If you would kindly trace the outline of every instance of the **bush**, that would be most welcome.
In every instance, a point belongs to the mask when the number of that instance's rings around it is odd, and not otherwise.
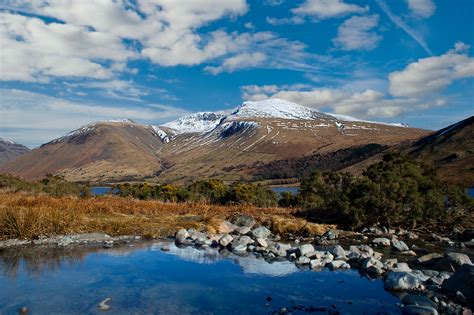
[[[314,173],[310,176],[302,180],[300,192],[298,196],[298,203],[305,209],[308,215],[322,221],[337,223],[347,228],[357,228],[374,225],[397,226],[411,228],[438,223],[453,224],[458,223],[465,210],[472,211],[472,202],[460,187],[452,186],[443,183],[437,179],[434,170],[406,156],[395,153],[385,154],[382,161],[368,167],[362,176],[358,177],[345,173],[326,172],[322,173]]]
[[[45,178],[37,182],[33,182],[27,181],[19,177],[8,174],[0,174],[0,189],[16,192],[21,192],[44,193],[54,196],[63,196],[67,195],[84,196],[89,196],[90,192],[88,186],[66,181],[62,176],[48,174]]]

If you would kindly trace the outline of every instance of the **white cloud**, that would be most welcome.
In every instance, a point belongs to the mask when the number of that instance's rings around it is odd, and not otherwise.
[[[367,12],[370,8],[367,6],[363,7],[353,4],[346,3],[342,0],[306,0],[302,5],[292,10],[293,13],[299,15],[313,16],[319,19],[324,19],[343,16],[350,14],[363,13]]]
[[[432,55],[432,53],[423,37],[410,27],[408,25],[403,19],[393,13],[386,3],[382,0],[376,0],[376,2],[380,8],[389,18],[393,23],[404,31],[414,40],[430,55]]]
[[[266,22],[271,25],[276,26],[280,25],[293,24],[297,25],[298,24],[303,24],[306,22],[305,21],[302,17],[298,16],[292,16],[294,17],[286,18],[282,18],[266,17]]]
[[[432,16],[435,13],[436,7],[435,3],[431,0],[407,0],[408,2],[408,6],[411,11],[415,16],[423,18],[428,18]]]
[[[420,59],[416,62],[409,64],[404,70],[392,72],[389,76],[390,85],[389,88],[391,94],[400,97],[419,97],[438,92],[450,85],[456,80],[467,78],[474,77],[474,59],[465,54],[457,53],[466,51],[467,45],[460,43],[456,43],[455,49],[449,51],[444,55]]]
[[[382,37],[372,30],[378,26],[379,18],[378,14],[373,15],[365,16],[354,16],[348,19],[341,24],[338,29],[337,37],[333,39],[333,42],[336,47],[342,50],[371,50],[375,49]]]
[[[265,58],[269,67],[284,67],[290,63],[297,64],[302,62],[302,51],[306,47],[298,42],[292,42],[269,32],[246,33],[228,32],[224,30],[201,32],[200,28],[224,17],[234,18],[245,14],[249,8],[245,0],[229,0],[223,1],[201,0],[139,0],[135,1],[121,0],[93,0],[87,1],[65,0],[33,0],[28,2],[11,0],[0,4],[0,8],[19,9],[15,11],[3,11],[0,24],[1,63],[0,80],[47,81],[55,77],[75,78],[79,77],[114,80],[121,73],[138,71],[127,67],[130,60],[147,59],[155,64],[168,67],[180,65],[192,66],[210,62],[212,68],[220,68],[224,71],[236,71],[238,66],[247,67],[260,66]],[[238,62],[245,54],[257,57],[258,62]],[[65,23],[49,23],[32,15],[54,18]],[[282,45],[281,50],[287,53],[285,57],[279,60],[280,52],[273,52],[276,43]],[[247,27],[253,28],[253,24],[247,23]]]
[[[256,101],[271,98],[280,98],[306,106],[318,109],[328,109],[335,113],[345,115],[351,115],[360,118],[391,118],[399,116],[407,112],[445,105],[445,102],[442,98],[426,100],[422,100],[415,98],[388,98],[383,93],[369,89],[362,92],[353,93],[339,89],[315,88],[308,89],[306,86],[303,90],[297,88],[293,89],[286,87],[281,87],[274,85],[269,85],[265,86],[245,86],[241,87],[243,99]]]
[[[47,24],[39,19],[4,12],[0,12],[0,64],[0,80],[45,81],[50,76],[77,77],[107,78],[112,75],[112,71],[102,65],[102,62],[121,63],[133,56],[133,52],[125,48],[120,39],[107,33],[97,32],[91,32],[81,26],[56,23]]]
[[[144,106],[137,108],[78,103],[63,99],[22,90],[8,89],[0,89],[0,113],[0,132],[8,138],[13,138],[18,141],[32,145],[36,145],[46,142],[88,123],[101,120],[121,118],[128,118],[146,123],[154,123],[172,119],[190,113],[183,109],[159,104]],[[21,134],[25,139],[17,137]]]
[[[285,0],[264,0],[264,4],[267,5],[274,6],[278,6],[284,3]]]
[[[228,72],[233,72],[240,69],[248,68],[252,67],[256,67],[262,64],[266,59],[265,54],[258,52],[254,53],[244,53],[230,57],[225,60],[221,66],[215,67],[209,66],[204,69],[215,75],[225,71]]]

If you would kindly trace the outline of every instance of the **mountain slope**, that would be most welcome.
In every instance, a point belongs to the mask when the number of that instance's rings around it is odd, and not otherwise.
[[[464,120],[442,129],[435,133],[423,138],[416,142],[408,149],[408,153],[414,157],[426,163],[430,164],[437,169],[438,174],[443,178],[449,181],[454,182],[468,186],[474,186],[474,115]]]
[[[246,102],[230,114],[200,113],[187,116],[161,126],[146,126],[127,121],[102,122],[85,126],[61,138],[52,141],[16,160],[0,167],[0,172],[8,172],[35,179],[50,173],[61,173],[69,180],[82,181],[108,181],[145,179],[152,181],[181,183],[206,178],[219,178],[230,181],[241,180],[252,180],[257,164],[268,163],[279,160],[304,158],[313,155],[324,155],[351,147],[362,147],[372,144],[390,146],[409,140],[416,140],[427,135],[428,131],[397,125],[365,121],[351,117],[326,114],[310,108],[282,100],[273,99],[259,102]],[[338,153],[334,156],[348,156],[341,165],[359,162],[360,158],[351,153]],[[329,158],[308,159],[313,163],[321,163]]]
[[[134,178],[145,176],[151,176],[161,168],[161,162],[157,154],[162,148],[166,139],[165,134],[158,127],[140,125],[128,120],[122,121],[106,121],[88,125],[72,132],[63,137],[54,140],[35,149],[13,161],[0,166],[0,171],[20,175],[28,179],[38,179],[48,173],[63,174],[68,180],[81,181],[85,180],[106,181]]]
[[[173,138],[172,142],[163,149],[162,156],[169,166],[160,173],[159,180],[177,182],[195,180],[204,177],[217,177],[229,180],[251,180],[255,163],[267,163],[277,160],[300,158],[314,154],[323,154],[350,147],[372,144],[392,145],[403,141],[417,139],[426,135],[428,131],[395,125],[362,121],[351,117],[343,116],[343,119],[307,107],[281,100],[272,100],[257,102],[246,102],[231,114],[224,117],[214,129],[203,133],[195,132],[182,133]]]
[[[13,141],[0,138],[0,164],[13,160],[19,156],[28,152],[30,150],[25,146],[21,145],[14,142]]]

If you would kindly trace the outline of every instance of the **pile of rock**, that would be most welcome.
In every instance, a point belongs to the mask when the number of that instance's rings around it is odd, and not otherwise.
[[[414,271],[406,262],[399,262],[396,258],[384,259],[382,254],[373,248],[389,248],[395,253],[416,255],[400,237],[416,239],[417,235],[406,231],[400,231],[396,234],[393,230],[371,229],[368,233],[376,236],[369,245],[351,245],[347,250],[339,245],[323,246],[315,246],[314,243],[286,242],[279,241],[278,236],[272,235],[271,231],[264,226],[258,226],[253,218],[240,215],[222,223],[221,234],[211,235],[191,229],[187,230],[181,229],[176,233],[175,242],[179,245],[191,245],[205,248],[214,247],[220,250],[226,249],[237,255],[247,255],[252,253],[268,260],[288,260],[293,262],[298,266],[306,266],[314,270],[328,268],[332,270],[354,268],[370,277],[383,277],[385,290],[404,292],[429,292],[439,294],[449,292],[454,294],[461,300],[468,301],[472,298],[474,284],[472,280],[473,266],[468,256],[462,253],[430,254],[418,257],[415,267],[422,269]],[[410,297],[403,302],[407,311],[426,310],[426,314],[436,314],[437,305],[447,304],[441,301],[433,306],[433,302]],[[337,232],[332,231],[325,234],[322,238],[331,244],[337,243]],[[470,275],[471,283],[466,286],[461,279]],[[462,272],[463,276],[452,276],[456,273]]]

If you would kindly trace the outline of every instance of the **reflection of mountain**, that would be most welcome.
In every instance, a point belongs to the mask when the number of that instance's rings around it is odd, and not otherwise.
[[[159,250],[165,245],[169,246],[170,251],[166,253],[178,256],[184,260],[196,262],[202,264],[211,264],[220,261],[224,259],[228,259],[241,267],[244,273],[272,276],[284,276],[298,271],[298,269],[292,262],[285,261],[269,263],[262,259],[257,259],[254,255],[242,256],[238,256],[228,252],[224,254],[219,253],[216,249],[198,249],[191,246],[185,247],[178,247],[173,244],[169,244],[165,242],[159,242],[152,245],[151,250]]]

